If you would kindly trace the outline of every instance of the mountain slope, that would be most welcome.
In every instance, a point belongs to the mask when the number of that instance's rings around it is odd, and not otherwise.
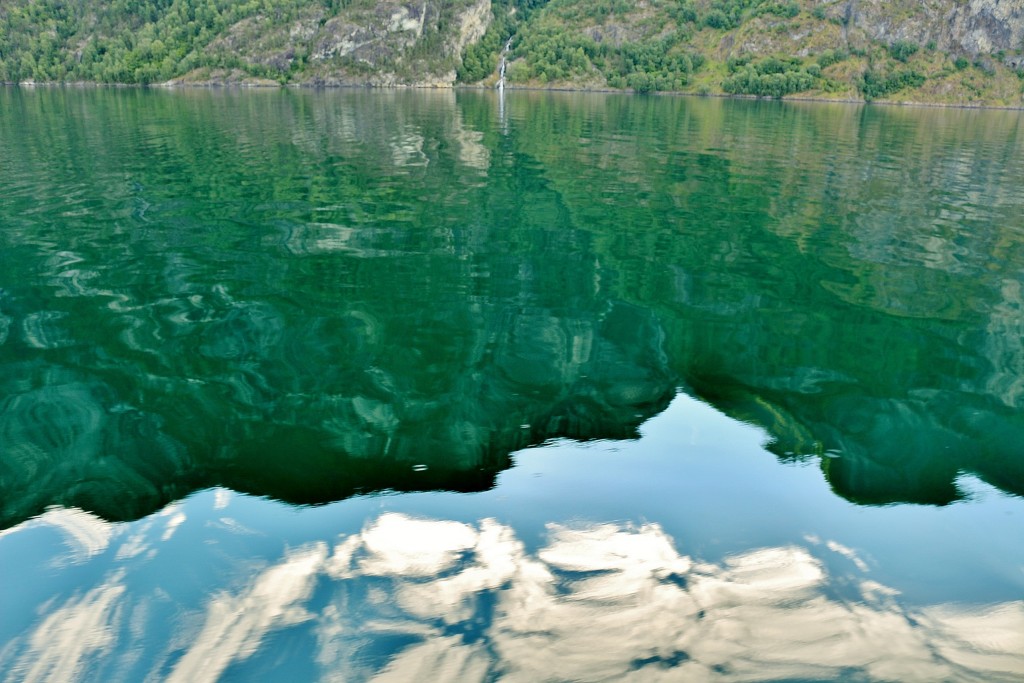
[[[935,102],[1021,105],[1024,77],[1024,3],[1020,0],[942,0],[882,2],[875,0],[682,0],[648,0],[636,4],[617,0],[553,0],[519,29],[510,74],[511,83],[554,86],[625,87],[636,89],[781,96],[796,94],[826,98],[908,100]]]
[[[146,0],[137,3],[85,0],[70,6],[61,0],[12,0],[0,7],[0,81],[89,81],[116,83],[288,83],[322,85],[411,85],[494,84],[499,55],[511,36],[508,83],[514,86],[785,96],[1024,106],[1024,0],[642,0],[419,0],[247,0]]]
[[[286,82],[340,84],[452,84],[463,47],[479,40],[490,21],[490,0],[423,0],[416,2],[357,0],[253,0],[241,3],[228,0],[145,0],[137,3],[85,0],[71,7],[61,0],[17,0],[0,7],[0,81],[85,81],[150,84],[172,80],[230,82]]]

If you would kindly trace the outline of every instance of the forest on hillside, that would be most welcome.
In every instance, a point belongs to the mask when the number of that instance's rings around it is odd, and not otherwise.
[[[590,0],[496,0],[490,3],[467,0],[430,0],[409,7],[395,0],[159,0],[127,1],[12,0],[0,7],[0,82],[86,82],[135,84],[232,82],[341,85],[492,84],[502,51],[511,38],[508,81],[513,86],[684,92],[779,97],[802,94],[841,99],[888,99],[906,96],[916,100],[1013,104],[1024,103],[1024,59],[1021,48],[974,55],[951,44],[897,37],[883,41],[855,31],[840,2],[822,3],[811,0]],[[478,37],[461,44],[468,14],[477,5],[487,11]],[[892,35],[921,33],[919,17],[903,17],[909,27]],[[417,31],[408,34],[408,24],[396,25],[408,17]]]

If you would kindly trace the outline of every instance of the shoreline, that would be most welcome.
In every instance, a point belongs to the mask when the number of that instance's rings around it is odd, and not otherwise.
[[[86,81],[64,82],[32,82],[0,82],[0,86],[19,89],[50,88],[74,88],[79,89],[98,88],[153,90],[273,90],[277,89],[322,90],[364,89],[369,90],[460,90],[493,91],[494,87],[474,85],[452,84],[448,85],[402,84],[395,85],[294,83],[284,84],[271,81],[257,82],[220,82],[216,81],[196,82],[168,82],[156,84],[102,83]],[[913,101],[873,100],[792,95],[779,98],[721,93],[698,93],[682,91],[662,91],[642,94],[635,91],[609,88],[585,88],[524,86],[506,85],[505,91],[612,94],[665,97],[712,98],[738,100],[784,102],[802,102],[903,107],[916,107],[973,110],[1024,111],[1024,105],[1004,105]]]

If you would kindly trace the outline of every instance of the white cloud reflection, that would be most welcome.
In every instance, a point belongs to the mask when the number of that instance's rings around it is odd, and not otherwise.
[[[473,524],[386,513],[371,520],[362,531],[333,542],[317,541],[286,551],[278,562],[255,567],[242,578],[203,574],[214,585],[203,605],[177,605],[174,611],[194,615],[173,623],[171,637],[127,642],[168,624],[126,627],[124,614],[161,614],[144,608],[154,594],[132,594],[125,577],[145,570],[153,560],[132,554],[122,569],[109,571],[101,585],[53,607],[19,641],[11,680],[83,680],[85,671],[110,671],[109,679],[131,679],[126,671],[117,676],[116,648],[148,649],[130,661],[153,663],[148,679],[210,682],[264,648],[273,648],[278,632],[306,644],[268,659],[291,657],[319,666],[321,679],[390,681],[697,680],[749,681],[794,678],[828,679],[853,675],[874,680],[1019,680],[1024,674],[1024,601],[978,606],[947,604],[908,608],[898,601],[898,591],[855,573],[856,595],[842,598],[823,562],[801,546],[764,548],[734,555],[719,563],[700,562],[682,554],[658,524],[549,525],[544,545],[531,552],[511,528],[490,519]],[[158,545],[168,529],[199,522],[174,513],[169,524],[152,529],[150,541]],[[855,558],[853,549],[828,541],[813,548]],[[157,551],[156,562],[175,562]]]
[[[343,539],[324,568],[338,583],[335,605],[318,616],[319,661],[330,671],[358,672],[357,678],[388,680],[480,680],[499,672],[504,680],[677,680],[682,674],[700,679],[749,680],[835,677],[856,669],[873,679],[938,680],[1015,678],[1024,673],[1024,602],[972,609],[946,605],[907,612],[892,599],[896,591],[865,579],[859,598],[848,603],[828,595],[829,576],[822,563],[801,547],[766,548],[734,556],[721,564],[699,564],[680,554],[659,525],[570,527],[551,525],[547,544],[535,554],[527,553],[511,529],[486,519],[478,527],[385,513],[359,535]],[[414,642],[373,672],[360,660],[367,638],[402,633]],[[366,601],[360,581],[373,577],[375,584]],[[844,557],[853,552],[833,542]]]
[[[42,527],[56,530],[60,532],[67,552],[63,555],[57,555],[52,558],[52,563],[58,565],[83,562],[105,550],[110,545],[112,538],[119,532],[117,527],[91,514],[75,508],[51,508],[42,514],[14,528],[4,530],[0,530],[0,538],[14,533]]]
[[[218,680],[225,669],[234,661],[244,660],[256,652],[265,634],[272,630],[306,621],[313,616],[302,607],[310,596],[317,573],[322,567],[327,554],[326,544],[317,544],[312,547],[288,553],[282,562],[257,573],[249,587],[237,595],[223,593],[214,597],[207,607],[206,620],[201,632],[194,639],[193,644],[179,661],[168,678],[168,682],[199,683]]]
[[[73,598],[46,616],[28,638],[14,674],[8,680],[22,680],[28,683],[47,681],[73,681],[85,679],[85,672],[89,664],[111,653],[116,643],[116,634],[122,614],[121,603],[126,589],[122,583],[123,573],[118,573],[103,584],[78,597]]]
[[[53,509],[48,511],[42,516],[41,521],[59,528],[64,532],[66,544],[70,551],[69,561],[80,562],[96,555],[106,549],[114,536],[114,530],[111,525],[104,522],[95,516],[77,509],[63,510]]]

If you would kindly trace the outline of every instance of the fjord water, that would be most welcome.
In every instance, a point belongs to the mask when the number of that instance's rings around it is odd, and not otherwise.
[[[0,678],[12,680],[367,680],[665,680],[698,679],[1013,680],[1024,674],[1024,139],[1020,113],[541,93],[414,92],[10,90],[0,90],[0,524]]]

